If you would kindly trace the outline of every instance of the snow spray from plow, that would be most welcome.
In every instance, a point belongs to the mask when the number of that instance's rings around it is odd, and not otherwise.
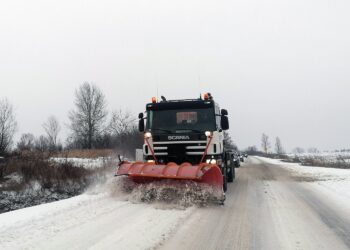
[[[145,183],[136,183],[126,176],[121,176],[118,180],[110,183],[109,188],[110,193],[113,197],[134,203],[148,203],[160,208],[182,209],[187,207],[196,206],[208,206],[216,204],[223,204],[225,197],[221,191],[219,191],[208,184],[185,180],[178,181],[180,180],[163,179],[156,181]]]
[[[182,199],[189,199],[194,203],[204,203],[208,201],[218,203],[223,203],[225,199],[225,196],[222,189],[223,181],[221,171],[217,165],[202,163],[198,165],[193,165],[189,163],[185,163],[178,165],[175,163],[169,163],[165,165],[157,164],[153,162],[124,162],[122,161],[117,169],[116,176],[128,176],[130,180],[136,184],[139,184],[139,188],[143,189],[142,195],[144,196],[139,199],[143,201],[162,200],[166,201],[171,197],[176,199],[183,195]]]

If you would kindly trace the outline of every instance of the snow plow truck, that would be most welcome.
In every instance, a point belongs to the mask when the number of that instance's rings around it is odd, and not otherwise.
[[[146,104],[146,112],[139,113],[139,131],[143,133],[144,137],[143,154],[143,161],[130,162],[126,161],[121,161],[116,172],[116,176],[128,176],[133,182],[140,183],[145,183],[168,179],[182,181],[192,181],[202,183],[216,190],[221,196],[221,201],[224,201],[227,188],[227,183],[233,181],[235,177],[235,166],[233,160],[233,152],[225,148],[224,140],[224,131],[229,129],[228,113],[226,109],[221,109],[210,93],[206,93],[198,99],[168,100],[162,96],[159,103],[154,96],[151,103]]]

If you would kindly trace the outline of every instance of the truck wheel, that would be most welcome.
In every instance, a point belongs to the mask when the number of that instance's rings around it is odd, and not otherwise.
[[[226,192],[227,190],[227,170],[225,169],[223,177],[223,191]]]
[[[235,161],[234,166],[235,164],[235,168],[239,168],[240,166],[240,162],[239,161]]]
[[[230,167],[230,171],[227,176],[227,180],[229,183],[233,182],[233,181],[235,178],[235,168],[234,167]]]

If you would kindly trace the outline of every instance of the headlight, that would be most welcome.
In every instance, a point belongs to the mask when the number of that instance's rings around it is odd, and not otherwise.
[[[152,134],[150,132],[146,132],[144,135],[145,138],[148,139],[152,137]]]
[[[217,163],[216,159],[208,159],[207,158],[206,163],[211,164],[216,164]]]
[[[205,135],[208,137],[212,136],[213,133],[211,131],[207,131],[206,130]]]

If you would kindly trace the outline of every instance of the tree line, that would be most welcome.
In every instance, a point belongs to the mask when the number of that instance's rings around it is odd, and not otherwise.
[[[74,107],[68,114],[69,122],[68,126],[69,134],[64,146],[58,138],[62,128],[59,122],[55,116],[50,116],[42,126],[46,134],[36,137],[30,133],[23,133],[15,146],[13,139],[18,127],[13,106],[7,99],[0,99],[0,154],[8,154],[14,148],[21,151],[25,150],[54,151],[59,151],[63,149],[92,149],[115,148],[123,152],[120,153],[132,155],[135,148],[140,147],[143,142],[142,137],[138,131],[136,125],[136,120],[133,115],[120,109],[112,111],[109,118],[109,113],[107,109],[107,101],[102,91],[93,83],[85,82],[75,90]]]
[[[245,150],[248,153],[255,154],[260,153],[267,154],[271,154],[284,155],[287,153],[286,152],[282,144],[280,137],[275,137],[274,145],[273,149],[270,141],[270,137],[267,134],[263,133],[261,137],[261,150],[257,149],[259,148],[255,146],[256,145],[247,147]],[[292,153],[297,154],[309,153],[313,154],[321,152],[315,147],[311,147],[307,149],[305,149],[301,147],[295,147],[292,151]]]

